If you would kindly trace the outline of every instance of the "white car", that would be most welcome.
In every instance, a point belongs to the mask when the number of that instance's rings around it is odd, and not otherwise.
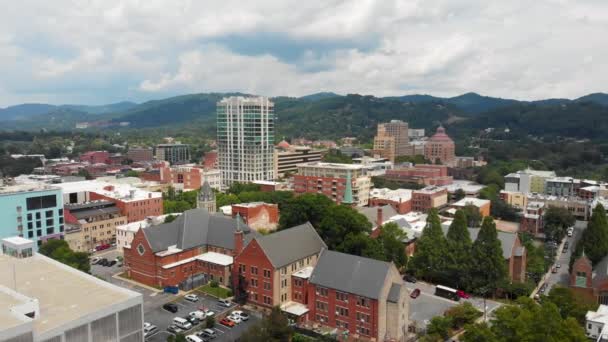
[[[236,314],[234,312],[229,316],[227,318],[237,324],[241,323],[242,321],[240,315]]]
[[[192,302],[196,302],[200,299],[199,298],[197,295],[193,294],[188,294],[184,296],[185,299]]]
[[[231,307],[232,303],[231,304],[230,300],[226,299],[219,299],[218,301],[219,305],[226,307]]]
[[[247,321],[249,319],[249,315],[245,313],[244,312],[239,310],[236,310],[231,313],[231,316],[237,316],[239,317],[241,321]]]
[[[91,259],[91,264],[94,265],[98,263],[101,259],[100,257],[95,257]]]
[[[195,335],[188,335],[184,338],[186,338],[186,341],[191,342],[204,342],[204,340]]]
[[[144,322],[143,327],[144,329],[148,328],[152,326],[152,324],[148,322]]]
[[[207,316],[205,312],[198,310],[196,311],[190,312],[189,315],[191,317],[198,318],[196,319],[200,320],[206,319]]]
[[[158,332],[158,328],[154,325],[150,325],[146,328],[145,326],[144,329],[144,337],[149,337],[157,333]]]

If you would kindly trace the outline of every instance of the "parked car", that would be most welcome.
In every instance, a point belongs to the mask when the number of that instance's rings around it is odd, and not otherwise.
[[[410,274],[405,274],[407,275],[404,275],[403,279],[408,282],[412,283],[416,283],[417,281],[416,277]]]
[[[573,235],[573,231],[572,230],[568,230],[567,232],[567,236],[570,237],[574,236]]]
[[[566,241],[564,244],[564,248],[568,248],[569,246],[569,242]]]
[[[109,248],[112,247],[108,244],[101,244],[103,245],[99,245],[95,247],[95,250],[98,251],[104,250]]]
[[[228,316],[228,320],[229,319],[235,323],[238,324],[242,322],[240,315],[236,314],[233,312]]]
[[[249,319],[249,315],[248,314],[243,312],[244,311],[236,310],[231,313],[231,316],[237,316],[242,320],[240,321],[245,321]]]
[[[203,311],[199,310],[188,313],[190,317],[192,317],[196,318],[200,320],[206,319],[207,315]]]
[[[200,320],[198,318],[194,317],[187,316],[183,318],[187,320],[194,326],[194,325],[198,325],[200,322]]]
[[[559,263],[556,263],[556,268],[561,268],[561,263],[557,262]]]
[[[557,271],[557,267],[552,267],[551,272],[553,273],[557,273],[558,269]]]
[[[151,325],[147,328],[144,328],[144,337],[149,337],[158,332],[158,327],[155,326],[155,325]]]
[[[151,326],[152,326],[152,324],[148,322],[144,322],[143,327],[145,329]]]
[[[222,318],[219,323],[225,326],[232,327],[234,327],[236,324],[231,320],[227,318]]]
[[[199,306],[198,309],[198,311],[202,311],[207,317],[216,315],[214,314],[216,313],[210,310],[204,306]]]
[[[187,319],[180,317],[175,317],[173,320],[173,324],[177,325],[180,328],[186,330],[190,330],[193,326]]]
[[[215,331],[211,329],[205,329],[198,333],[199,338],[200,337],[206,338],[210,339],[213,339],[217,337],[217,335]]]
[[[197,295],[193,294],[188,294],[184,296],[185,299],[192,302],[196,302],[200,299],[199,298]]]
[[[107,266],[110,267],[111,267],[117,264],[118,263],[114,260],[110,261],[109,261]]]
[[[94,265],[98,263],[101,259],[100,257],[93,257],[91,260],[91,264]]]
[[[219,305],[226,307],[231,307],[232,305],[233,304],[229,301],[231,300],[225,299],[219,299],[218,302]]]
[[[417,288],[411,292],[410,297],[413,299],[417,298],[420,294],[421,293],[420,289]]]
[[[568,248],[566,247],[564,247],[562,251],[562,253],[567,253]]]
[[[105,266],[106,266],[110,263],[109,262],[106,258],[101,258],[99,262],[98,261],[98,265]]]
[[[179,334],[183,332],[184,332],[184,330],[180,328],[176,325],[174,324],[172,324],[168,326],[166,330],[171,333],[174,334]]]
[[[457,292],[457,296],[464,299],[469,299],[471,296],[462,290],[458,290]]]
[[[204,340],[199,337],[195,335],[188,335],[185,337],[186,341],[191,342],[204,342]]]
[[[165,310],[170,311],[168,312],[174,313],[178,312],[178,306],[176,304],[172,303],[166,303],[168,304],[164,304],[162,308]]]

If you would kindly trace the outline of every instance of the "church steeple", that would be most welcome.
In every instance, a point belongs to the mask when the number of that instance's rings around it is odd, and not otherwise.
[[[198,208],[203,208],[212,213],[216,212],[216,205],[215,194],[206,179],[202,185],[199,190],[197,205]]]

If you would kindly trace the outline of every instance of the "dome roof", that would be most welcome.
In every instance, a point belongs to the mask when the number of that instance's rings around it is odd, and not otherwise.
[[[278,147],[286,149],[290,148],[291,145],[287,142],[287,141],[283,140],[277,144],[277,148]]]
[[[430,141],[444,141],[453,142],[453,140],[445,133],[445,129],[443,126],[439,126],[436,131],[436,132],[430,139]]]

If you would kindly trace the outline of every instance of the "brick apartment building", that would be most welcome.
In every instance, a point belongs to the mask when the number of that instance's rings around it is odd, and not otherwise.
[[[527,203],[527,205],[521,218],[519,230],[523,232],[527,232],[536,236],[544,232],[544,224],[543,217],[545,209],[545,203],[532,201]]]
[[[158,216],[163,214],[163,210],[162,193],[144,191],[136,188],[131,189],[126,193],[121,191],[117,191],[119,188],[113,185],[106,185],[103,189],[89,192],[89,197],[91,201],[100,200],[105,200],[114,202],[122,214],[127,217],[127,222],[139,221],[151,216]]]
[[[95,164],[100,163],[109,164],[110,155],[109,152],[105,151],[89,151],[80,155],[79,159],[83,162],[87,162],[91,164]]]
[[[406,214],[412,210],[412,190],[407,189],[403,189],[391,190],[387,188],[374,188],[370,193],[369,207],[375,207],[389,205],[399,214]]]
[[[232,204],[232,216],[233,218],[239,215],[249,227],[256,230],[260,229],[273,230],[277,227],[279,220],[279,212],[278,205],[261,202],[254,202],[250,203]]]
[[[310,326],[317,324],[337,329],[341,332],[348,331],[349,335],[364,340],[389,341],[402,341],[407,332],[409,304],[409,293],[397,269],[394,264],[367,258],[326,250],[323,250],[315,267],[308,272],[296,273],[292,275],[292,290],[295,304],[283,307],[291,316],[299,316],[299,321]],[[296,310],[303,305],[307,311],[301,314],[304,310]]]
[[[154,160],[154,152],[152,148],[144,147],[133,147],[128,150],[127,155],[127,159],[128,159],[134,162],[141,162],[150,161]]]
[[[298,164],[298,174],[294,175],[293,179],[294,183],[294,191],[296,194],[307,193],[321,193],[337,203],[343,203],[347,197],[354,204],[362,206],[368,205],[371,182],[371,178],[366,175],[367,169],[365,165],[357,164],[345,164],[318,162]],[[346,186],[350,181],[350,187]]]
[[[217,158],[218,160],[218,152],[216,151],[209,151],[204,154],[203,163],[203,167],[206,169],[217,169],[218,167]]]
[[[434,185],[439,186],[452,184],[453,180],[453,177],[448,175],[448,167],[444,165],[435,165],[420,164],[410,167],[398,168],[390,170],[387,170],[384,176],[385,179],[399,182],[412,183],[424,185]]]
[[[257,234],[247,226],[239,221],[219,215],[213,215],[202,209],[193,209],[185,212],[172,222],[140,229],[136,232],[130,245],[123,247],[126,268],[130,279],[152,286],[179,286],[185,289],[200,285],[209,280],[216,280],[225,286],[230,286],[231,281],[233,258],[243,247],[248,245]]]
[[[446,188],[441,188],[434,186],[429,186],[419,190],[414,190],[412,193],[412,210],[417,211],[426,212],[433,208],[439,208],[447,205],[448,201],[448,192]]]
[[[269,235],[256,237],[236,256],[233,271],[233,287],[237,298],[245,297],[249,304],[265,309],[269,309],[277,305],[283,305],[292,300],[291,281],[291,274],[316,264],[318,256],[322,249],[327,247],[310,223],[302,225],[276,232]]]

